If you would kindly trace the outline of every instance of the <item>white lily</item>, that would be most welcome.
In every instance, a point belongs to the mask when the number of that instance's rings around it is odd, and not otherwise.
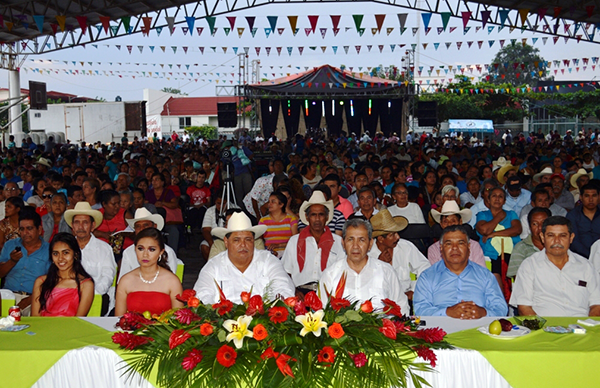
[[[234,344],[237,349],[241,348],[243,344],[244,337],[253,337],[253,331],[247,330],[253,318],[250,316],[242,315],[236,320],[226,320],[223,324],[224,327],[229,333],[226,338],[229,343],[233,339]]]
[[[295,318],[295,321],[300,323],[304,326],[300,333],[303,337],[311,331],[317,338],[321,335],[321,330],[327,328],[327,323],[322,320],[325,312],[321,309],[313,313],[308,311],[305,315],[300,315]]]

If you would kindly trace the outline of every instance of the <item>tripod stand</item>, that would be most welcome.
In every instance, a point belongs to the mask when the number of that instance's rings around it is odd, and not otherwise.
[[[236,209],[240,209],[236,201],[234,188],[233,185],[233,180],[230,174],[230,166],[229,162],[224,162],[226,169],[226,176],[224,180],[224,184],[223,191],[221,197],[221,209],[219,209],[219,213],[225,220],[225,211],[233,208]]]

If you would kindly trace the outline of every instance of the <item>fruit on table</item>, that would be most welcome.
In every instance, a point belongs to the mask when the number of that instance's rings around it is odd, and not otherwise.
[[[500,319],[499,321],[501,325],[503,331],[507,332],[512,330],[513,324],[509,321],[505,319]]]
[[[502,331],[502,325],[499,320],[494,320],[494,321],[490,323],[488,330],[489,333],[493,335],[499,335]]]

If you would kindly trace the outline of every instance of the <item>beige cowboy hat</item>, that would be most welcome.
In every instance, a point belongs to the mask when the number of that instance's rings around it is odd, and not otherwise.
[[[505,184],[506,182],[505,176],[510,170],[518,171],[519,167],[518,166],[514,166],[510,163],[509,163],[499,168],[497,176],[497,178],[500,183]]]
[[[578,189],[577,182],[578,179],[582,176],[586,175],[591,179],[593,179],[593,174],[592,172],[588,173],[585,169],[581,168],[576,173],[572,175],[570,179],[570,183],[572,187]]]
[[[212,229],[211,234],[221,239],[225,238],[227,234],[235,232],[243,232],[248,231],[253,233],[255,239],[261,237],[265,233],[267,229],[267,225],[261,225],[253,226],[249,217],[245,213],[241,212],[236,212],[238,213],[233,213],[227,223],[227,228],[219,227]]]
[[[439,224],[442,216],[446,216],[456,214],[460,215],[463,224],[469,222],[472,217],[472,211],[469,209],[465,209],[461,210],[458,205],[456,201],[452,200],[445,201],[442,207],[441,212],[434,209],[431,210],[431,215],[434,220]]]
[[[33,164],[37,164],[45,166],[49,168],[53,167],[52,166],[49,160],[45,158],[41,157]]]
[[[141,207],[135,211],[134,219],[126,219],[126,221],[131,228],[135,229],[135,223],[146,220],[153,222],[156,226],[159,231],[163,229],[164,225],[164,220],[162,216],[158,214],[153,214],[144,207]]]
[[[373,238],[391,233],[398,232],[403,230],[407,227],[409,223],[406,218],[401,216],[393,217],[390,212],[386,209],[380,211],[369,219],[373,229]]]
[[[553,171],[551,167],[546,167],[541,171],[533,176],[533,180],[536,182],[539,182],[543,176],[550,175],[554,174],[553,173]]]
[[[325,225],[327,225],[332,221],[333,217],[334,209],[334,205],[331,200],[327,201],[324,196],[322,192],[317,190],[313,192],[309,200],[308,201],[304,201],[299,210],[299,214],[300,220],[306,225],[310,225],[306,217],[306,210],[312,205],[316,204],[325,206],[329,211],[328,219]]]
[[[67,210],[64,214],[64,218],[67,224],[72,228],[72,221],[75,215],[86,215],[91,216],[94,220],[96,227],[99,227],[103,220],[103,216],[101,212],[97,210],[92,209],[89,203],[84,201],[81,201],[76,204],[74,209]]]
[[[496,160],[492,162],[492,171],[495,171],[500,168],[508,164],[509,163],[503,155]]]

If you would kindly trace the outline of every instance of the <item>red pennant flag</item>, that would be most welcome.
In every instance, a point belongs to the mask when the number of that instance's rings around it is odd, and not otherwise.
[[[105,33],[108,33],[108,30],[110,26],[110,17],[106,16],[100,16],[99,18],[103,27]]]
[[[553,12],[554,10],[554,16],[555,20],[559,16],[562,9],[562,7],[554,7]]]
[[[461,13],[462,17],[463,25],[463,29],[466,28],[467,25],[469,20],[471,17],[472,13],[470,11],[466,11]]]
[[[83,33],[85,35],[87,28],[87,16],[76,16],[76,19],[82,31],[82,35]]]
[[[591,18],[592,17],[595,6],[593,5],[588,5],[590,6],[586,6],[586,11],[589,18]]]
[[[53,35],[55,35],[58,29],[58,25],[54,23],[50,23],[51,28],[53,32]]]
[[[335,29],[337,29],[340,21],[341,15],[330,15],[332,22],[334,30]]]
[[[378,32],[380,32],[384,22],[386,15],[384,14],[377,14],[379,15],[375,15],[375,16],[377,27]]]
[[[317,15],[309,15],[308,17],[311,27],[313,33],[315,33],[316,28],[318,19],[320,17]]]

